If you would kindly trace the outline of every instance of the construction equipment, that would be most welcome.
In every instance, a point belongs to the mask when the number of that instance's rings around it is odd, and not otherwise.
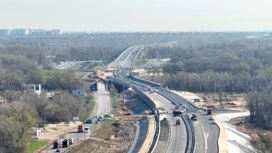
[[[191,120],[196,121],[197,121],[197,118],[195,114],[192,114],[191,119]]]
[[[58,140],[56,140],[58,139],[54,140],[53,144],[53,148],[56,149],[58,148],[59,144]]]
[[[207,108],[207,115],[211,115],[212,113],[212,108],[208,107],[210,108]]]
[[[173,116],[180,116],[178,115],[183,114],[182,110],[173,110]]]
[[[180,125],[180,120],[178,118],[176,121],[176,126],[179,125]]]
[[[78,133],[83,133],[83,126],[81,125],[79,125],[77,131],[78,129]]]

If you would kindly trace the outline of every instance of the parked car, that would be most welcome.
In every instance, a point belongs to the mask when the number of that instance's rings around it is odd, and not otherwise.
[[[85,127],[84,129],[84,133],[89,133],[90,129],[89,127]]]
[[[92,119],[88,119],[85,123],[92,123]]]
[[[64,139],[62,143],[63,147],[64,148],[69,146],[69,140],[68,139]]]
[[[74,138],[68,138],[69,142],[69,144],[73,144],[74,142]]]

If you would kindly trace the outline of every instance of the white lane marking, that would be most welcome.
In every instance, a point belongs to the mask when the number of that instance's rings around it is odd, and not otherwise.
[[[203,126],[201,126],[203,131],[204,136],[205,148],[205,153],[207,153],[207,147],[208,149],[207,144],[207,140],[208,134],[205,133]]]

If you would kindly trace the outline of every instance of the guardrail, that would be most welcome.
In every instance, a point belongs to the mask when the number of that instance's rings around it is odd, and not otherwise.
[[[187,139],[185,153],[194,153],[195,149],[195,131],[191,120],[189,116],[186,114],[187,115],[182,115],[181,117],[185,124],[186,129],[187,133]]]
[[[158,93],[167,99],[174,104],[177,105],[181,104],[181,102],[185,102],[192,106],[192,107],[194,110],[195,111],[196,111],[200,108],[198,107],[187,100],[183,98],[175,93],[167,90],[165,89],[161,89],[163,90],[158,90]]]
[[[132,85],[126,81],[121,78],[109,77],[110,80],[120,85],[122,85],[126,87],[130,87],[134,90],[135,90],[138,96],[145,102],[152,112],[152,114],[155,114],[154,119],[155,117],[155,132],[152,143],[149,148],[148,153],[152,153],[154,151],[156,144],[157,146],[159,136],[160,134],[160,124],[159,120],[160,118],[159,111],[156,107],[155,103],[146,95],[138,89],[137,88],[136,86]],[[116,70],[114,73],[114,76],[119,77],[120,77]]]
[[[132,89],[134,89],[137,93],[137,94],[147,105],[151,110],[152,112],[152,114],[156,114],[157,116],[156,107],[156,106],[154,102],[146,95],[139,90],[134,86],[132,84]]]
[[[159,111],[157,108],[157,112],[156,114],[158,115],[154,116],[155,120],[155,132],[152,143],[148,151],[148,153],[152,153],[154,151],[159,139],[161,126],[160,123],[160,116]]]
[[[129,76],[132,80],[136,81],[149,85],[153,87],[160,87],[160,84],[158,83],[146,80],[135,77],[130,73],[129,72]]]

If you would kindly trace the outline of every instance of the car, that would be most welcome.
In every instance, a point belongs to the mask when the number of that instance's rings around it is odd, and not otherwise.
[[[216,124],[215,120],[214,120],[210,123],[212,124]]]
[[[89,133],[90,132],[90,128],[89,127],[85,127],[84,129],[84,133]]]
[[[127,113],[123,115],[128,116],[132,114],[130,113]]]
[[[212,117],[210,117],[209,120],[214,120],[214,118]]]
[[[95,115],[95,118],[98,118],[98,115]]]
[[[101,119],[103,119],[104,118],[102,114],[101,116],[98,117]]]
[[[92,119],[88,119],[85,123],[92,123]]]

